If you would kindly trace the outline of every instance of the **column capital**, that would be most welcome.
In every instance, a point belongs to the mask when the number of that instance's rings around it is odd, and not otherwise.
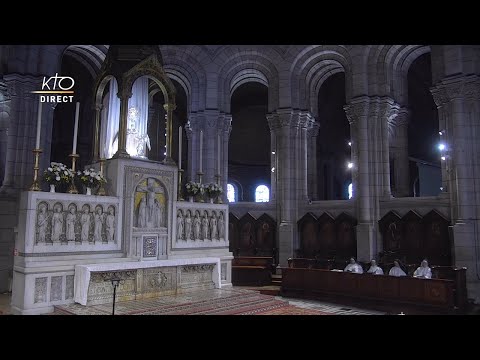
[[[308,130],[308,135],[311,137],[317,137],[319,132],[320,126],[319,122],[313,121],[310,128]]]
[[[311,127],[313,122],[315,121],[314,117],[312,116],[310,112],[300,112],[299,115],[299,122],[298,120],[299,126],[303,129],[307,129]]]
[[[384,99],[380,99],[379,106],[379,114],[382,120],[384,120],[389,124],[391,124],[397,116],[399,112],[400,108],[400,105],[396,103],[393,99],[389,98],[382,98]]]
[[[0,82],[0,102],[4,102],[12,100],[11,99],[11,95],[9,89],[9,88],[5,82]]]
[[[409,109],[405,107],[403,107],[399,109],[396,118],[395,116],[395,121],[392,123],[396,126],[404,126],[408,125],[410,119],[411,113]]]
[[[453,100],[460,99],[476,100],[480,98],[480,77],[477,75],[464,75],[460,76],[455,76],[442,79],[442,80],[430,89],[437,107],[440,107],[448,103]]]
[[[362,97],[355,98],[348,104],[343,107],[350,125],[355,125],[358,121],[360,117],[369,115],[368,113],[370,102],[370,98],[367,96],[360,96]]]
[[[271,131],[275,131],[277,129],[284,127],[290,127],[294,121],[293,117],[295,112],[289,108],[285,109],[278,109],[274,112],[267,114],[267,120],[269,127]]]

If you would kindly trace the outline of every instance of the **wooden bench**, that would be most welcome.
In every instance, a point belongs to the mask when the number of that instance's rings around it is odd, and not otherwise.
[[[257,286],[270,285],[272,277],[272,272],[275,271],[274,261],[274,257],[235,257],[232,261],[232,285],[253,285]]]
[[[390,311],[402,311],[416,309],[427,312],[444,313],[461,313],[462,309],[458,306],[459,298],[455,299],[458,294],[454,291],[455,285],[454,280],[438,279],[421,279],[409,277],[394,277],[386,275],[356,274],[318,269],[292,268],[282,268],[282,287],[281,292],[283,296],[289,296],[326,299],[332,299],[336,301],[357,304],[362,304],[366,307],[372,307],[386,309]]]

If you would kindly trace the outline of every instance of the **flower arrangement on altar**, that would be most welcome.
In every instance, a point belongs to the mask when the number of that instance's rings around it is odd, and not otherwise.
[[[185,188],[187,195],[191,196],[202,195],[204,194],[205,190],[205,188],[203,184],[192,181],[186,183]]]
[[[223,193],[223,189],[222,188],[219,184],[215,183],[210,183],[205,186],[205,190],[207,194],[210,198],[215,198],[219,196]]]
[[[57,186],[70,183],[74,175],[71,169],[67,168],[63,163],[51,162],[50,166],[44,171],[44,179],[48,184]]]
[[[82,171],[77,171],[77,175],[80,181],[85,187],[90,188],[95,188],[98,186],[107,182],[103,175],[92,168],[88,169],[86,169]]]

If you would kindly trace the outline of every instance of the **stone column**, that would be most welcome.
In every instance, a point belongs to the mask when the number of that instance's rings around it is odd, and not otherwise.
[[[229,157],[228,159],[229,149],[229,142],[230,136],[232,129],[232,114],[225,114],[223,117],[223,126],[221,134],[222,147],[221,150],[221,156],[223,156],[221,163],[222,168],[221,169],[221,182],[224,193],[223,194],[222,199],[224,203],[228,203],[227,194],[228,172],[228,165]]]
[[[320,124],[313,120],[307,134],[308,148],[308,195],[311,200],[318,200],[318,185],[317,150],[317,137],[319,132]]]
[[[295,149],[297,154],[296,159],[296,169],[297,167],[296,175],[297,201],[300,203],[306,203],[308,200],[308,165],[307,167],[308,159],[308,152],[307,131],[313,121],[311,115],[308,113],[300,113],[299,116],[298,126]]]
[[[6,85],[2,82],[0,82],[0,186],[4,180],[7,156],[8,129],[10,122],[10,106],[11,98]]]
[[[192,120],[194,119],[194,115],[190,114],[188,117],[188,121],[185,127],[186,134],[188,143],[188,169],[184,169],[186,172],[184,176],[184,183],[195,180],[196,175],[194,171],[195,171],[196,162],[194,146],[193,139],[194,141],[194,131],[192,128]]]
[[[164,108],[166,112],[167,122],[166,135],[167,133],[166,146],[166,155],[163,162],[168,165],[175,165],[175,163],[172,157],[173,135],[173,112],[176,108],[175,104],[168,103],[170,104],[164,104]]]
[[[391,149],[393,154],[394,162],[395,190],[393,194],[396,197],[407,197],[411,194],[410,184],[409,167],[408,144],[408,126],[410,114],[407,108],[400,108],[398,114],[392,122],[393,126],[392,143]]]
[[[4,178],[0,193],[15,195],[20,191],[27,189],[33,181],[33,155],[32,151],[35,145],[35,140],[37,125],[37,114],[39,102],[39,96],[31,92],[40,89],[43,77],[35,77],[27,75],[10,74],[3,77],[7,88],[6,93],[9,103],[3,102],[3,109],[8,111],[8,115],[1,115],[8,118],[8,125],[4,127],[6,134],[6,150]],[[50,161],[51,135],[53,121],[53,109],[51,104],[45,103],[42,108],[42,123],[40,148],[44,151],[40,157],[40,173],[48,166]]]
[[[295,152],[292,150],[295,143],[295,137],[291,135],[295,132],[294,127],[298,127],[298,113],[294,115],[294,111],[290,109],[282,109],[267,115],[269,126],[276,136],[276,147],[277,167],[275,171],[277,172],[277,186],[276,190],[277,220],[279,232],[278,238],[279,258],[279,266],[287,266],[287,259],[293,255],[295,241],[296,235],[293,215],[295,212],[296,204],[293,200],[297,197],[292,176],[295,172],[292,164],[295,159]]]
[[[126,150],[127,131],[128,109],[128,105],[129,99],[132,95],[132,93],[127,93],[126,92],[120,93],[119,91],[118,95],[120,99],[120,111],[119,126],[118,149],[116,153],[112,158],[129,158],[130,156]]]
[[[467,287],[469,296],[480,303],[480,283],[479,279],[480,261],[480,256],[477,250],[480,239],[480,195],[480,165],[478,159],[480,148],[477,137],[480,119],[480,78],[474,74],[467,76],[452,76],[444,79],[431,89],[435,101],[441,113],[440,129],[445,130],[445,135],[441,136],[446,145],[446,161],[441,161],[444,163],[447,180],[447,190],[450,195],[451,207],[451,219],[453,226],[454,254],[455,266],[467,267]]]
[[[271,169],[271,178],[270,201],[277,201],[277,185],[278,165],[277,142],[277,138],[276,129],[270,127],[271,151],[271,161],[270,165]],[[267,114],[267,122],[269,118]],[[270,121],[269,124],[270,126]]]
[[[382,189],[382,196],[388,199],[391,197],[390,170],[389,140],[389,131],[391,124],[398,114],[399,106],[391,99],[387,98],[385,99],[381,99],[380,104],[380,122],[382,137],[381,136],[382,145],[381,149]],[[408,160],[408,152],[407,154],[407,162]],[[407,172],[407,179],[408,177],[408,170]]]
[[[101,105],[96,105],[94,106],[95,112],[95,119],[94,132],[93,137],[94,135],[93,148],[93,162],[97,162],[100,158],[104,157],[104,154],[100,154],[100,148],[99,150],[100,142],[99,144],[100,139],[101,125],[100,127],[101,121],[100,122],[101,117],[101,113],[103,108],[103,105],[99,104]]]
[[[215,177],[217,170],[217,155],[216,151],[217,147],[217,139],[219,122],[220,112],[217,110],[207,110],[203,111],[204,117],[203,140],[203,171],[204,175],[203,178],[203,182],[206,183],[215,182]]]
[[[370,180],[371,175],[369,169],[370,165],[369,158],[370,144],[368,122],[370,99],[365,96],[353,99],[350,104],[344,107],[346,114],[351,126],[352,144],[352,153],[354,161],[352,180],[353,188],[353,196],[356,203],[358,224],[356,228],[357,240],[357,258],[362,261],[367,261],[375,254],[376,248],[376,243],[375,228],[373,222],[372,215],[374,211],[372,201],[373,190]]]
[[[222,199],[223,203],[228,203],[227,195],[228,173],[228,159],[229,139],[232,128],[231,121],[232,123],[232,118],[231,114],[219,113],[216,123],[216,131],[211,135],[213,136],[210,140],[213,144],[214,151],[213,160],[214,177],[212,181],[216,182],[217,180],[216,175],[220,175],[220,184],[223,190]],[[218,169],[218,147],[220,147],[220,169]],[[218,136],[220,136],[220,144],[218,144]]]

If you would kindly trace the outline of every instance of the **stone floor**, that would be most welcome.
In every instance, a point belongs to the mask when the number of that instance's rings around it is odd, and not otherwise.
[[[370,310],[323,301],[300,299],[286,298],[261,294],[259,292],[235,286],[233,289],[214,290],[192,294],[187,294],[179,296],[170,296],[157,299],[151,299],[116,303],[116,314],[141,314],[148,315],[159,314],[225,314],[252,315],[256,314],[269,315],[382,315],[386,312]],[[62,307],[57,313],[110,315],[113,307],[109,304],[86,307],[76,304]],[[6,315],[11,314],[10,305],[11,293],[0,294],[0,315]],[[480,315],[480,306],[476,305],[466,313]]]
[[[279,296],[273,296],[261,294],[257,291],[233,288],[234,289],[217,289],[188,294],[173,296],[167,296],[160,298],[121,302],[116,304],[115,315],[121,315],[380,315],[384,313],[374,311],[355,308],[312,300],[286,299]],[[111,304],[98,305],[85,307],[77,304],[56,307],[55,314],[75,315],[111,315],[112,311]],[[0,314],[10,314],[10,294],[0,294]]]

